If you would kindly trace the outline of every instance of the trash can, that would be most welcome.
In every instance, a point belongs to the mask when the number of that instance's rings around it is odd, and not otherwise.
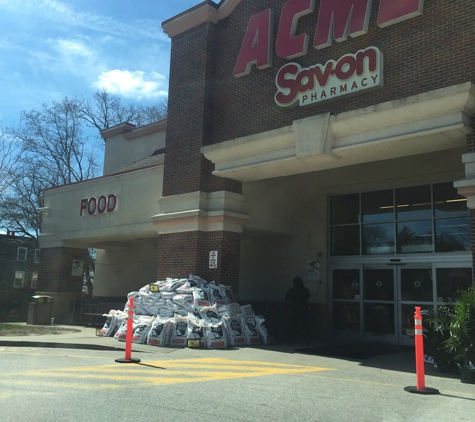
[[[32,325],[51,325],[53,304],[53,298],[48,296],[33,296],[30,300],[28,311],[27,324]]]

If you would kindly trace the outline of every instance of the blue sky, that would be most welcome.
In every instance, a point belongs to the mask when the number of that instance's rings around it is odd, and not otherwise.
[[[118,94],[126,101],[138,101],[146,106],[167,97],[170,50],[170,40],[161,28],[161,22],[198,4],[200,0],[0,0],[0,124],[4,126],[17,126],[22,110],[40,109],[40,104],[75,96],[90,97],[96,89],[104,87],[111,92]]]

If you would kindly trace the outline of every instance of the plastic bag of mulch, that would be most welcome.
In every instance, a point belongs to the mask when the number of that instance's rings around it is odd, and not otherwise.
[[[206,324],[204,328],[205,330],[207,348],[222,348],[227,347],[227,338],[226,331],[225,327],[222,322],[214,324]]]
[[[258,315],[255,316],[256,326],[257,330],[261,340],[261,343],[265,345],[268,344],[268,332],[265,326],[264,325],[265,320],[262,316]]]
[[[226,305],[234,302],[234,298],[231,286],[228,286],[220,284],[219,288],[220,288],[222,295]]]
[[[135,326],[132,338],[132,343],[142,344],[146,344],[147,340],[147,336],[153,322],[154,318],[152,317],[141,317]]]
[[[169,337],[171,333],[171,320],[162,318],[155,318],[152,322],[151,327],[147,335],[147,344],[155,346],[167,346],[169,343]]]
[[[116,331],[116,323],[117,317],[115,312],[114,312],[107,314],[106,320],[103,327],[101,328],[100,332],[100,336],[109,337],[115,336],[114,335]]]
[[[230,317],[223,317],[222,321],[226,327],[226,331],[229,345],[234,346],[242,346],[246,345],[246,340],[243,326],[241,318],[239,317],[234,318]]]
[[[223,297],[221,289],[218,286],[209,284],[208,288],[209,292],[209,296],[213,304],[216,304],[219,308],[219,306],[226,305],[226,301]]]
[[[242,322],[247,345],[257,345],[261,343],[260,336],[257,327],[256,321],[254,316],[246,317],[242,316]]]
[[[200,310],[204,307],[210,307],[212,304],[209,298],[208,294],[207,289],[197,288],[193,288],[192,293],[193,293],[194,309],[196,310]]]
[[[175,316],[172,320],[172,333],[170,339],[170,346],[181,347],[186,347],[187,343],[188,317]]]
[[[212,306],[208,307],[204,307],[200,310],[201,318],[205,320],[207,324],[214,324],[220,322],[220,318],[216,304]]]
[[[191,313],[188,322],[187,340],[199,340],[201,349],[206,347],[206,338],[205,325],[205,321],[200,319],[195,318]]]
[[[167,280],[166,281],[159,284],[159,290],[162,296],[164,292],[174,292],[177,288],[181,286],[187,282],[187,279],[175,279],[167,278]]]

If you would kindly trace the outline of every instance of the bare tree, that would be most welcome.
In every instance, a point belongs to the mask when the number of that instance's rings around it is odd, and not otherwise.
[[[22,113],[20,128],[9,130],[10,136],[18,140],[21,146],[15,164],[11,169],[7,188],[0,192],[0,218],[5,226],[25,236],[38,237],[41,223],[40,215],[36,209],[43,206],[43,191],[48,188],[72,183],[85,180],[94,177],[99,169],[98,157],[91,139],[83,133],[83,122],[79,115],[77,100],[72,100],[65,98],[59,102],[54,102],[49,106],[44,103],[41,109]]]
[[[40,111],[34,110],[22,113],[22,126],[13,133],[22,141],[22,160],[34,161],[37,165],[46,167],[57,180],[58,184],[67,184],[88,179],[95,176],[99,167],[95,149],[90,143],[91,139],[84,134],[77,100],[71,100],[66,97],[61,102],[53,102],[51,106],[43,104]]]
[[[132,103],[123,104],[119,95],[112,94],[105,89],[94,92],[92,100],[88,99],[81,99],[79,102],[79,115],[85,121],[87,125],[101,131],[126,122],[141,126],[166,118],[167,112],[167,102],[163,101],[151,106],[136,105]]]
[[[4,127],[0,127],[0,193],[3,193],[7,188],[11,179],[12,175],[12,171],[15,165],[19,158],[18,152],[19,146],[16,138],[12,135],[5,131]]]

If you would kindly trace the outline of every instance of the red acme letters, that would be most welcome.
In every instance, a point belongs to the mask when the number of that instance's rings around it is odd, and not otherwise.
[[[349,36],[353,38],[367,33],[372,6],[372,0],[321,0],[313,43],[314,48],[321,49],[331,46],[333,41],[342,42],[347,40]],[[233,74],[237,77],[248,75],[254,65],[261,70],[272,66],[272,41],[274,37],[273,24],[273,9],[268,9],[251,17],[242,44]],[[316,0],[289,0],[283,5],[276,41],[275,49],[278,56],[287,59],[293,59],[307,54],[310,36],[305,33],[297,34],[298,21],[301,17],[315,12]],[[422,15],[424,0],[381,0],[377,25],[382,28]]]

